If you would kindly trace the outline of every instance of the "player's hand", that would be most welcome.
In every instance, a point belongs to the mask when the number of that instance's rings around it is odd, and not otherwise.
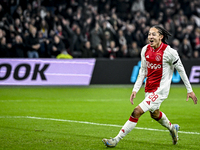
[[[133,100],[136,96],[136,92],[134,91],[133,91],[130,97],[130,101],[132,105],[134,104]]]
[[[187,93],[187,97],[186,102],[187,100],[188,102],[189,98],[193,98],[192,99],[194,102],[194,104],[197,104],[197,100],[198,102],[196,95],[195,97],[195,93],[193,92],[189,93]]]

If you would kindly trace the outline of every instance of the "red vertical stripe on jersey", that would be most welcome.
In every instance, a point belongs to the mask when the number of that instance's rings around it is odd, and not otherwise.
[[[145,92],[155,92],[158,88],[160,86],[160,82],[162,77],[163,70],[162,72],[163,66],[162,64],[164,51],[168,45],[163,43],[158,48],[154,50],[149,44],[147,47],[147,49],[145,53],[146,62],[147,70],[147,79],[145,88]]]

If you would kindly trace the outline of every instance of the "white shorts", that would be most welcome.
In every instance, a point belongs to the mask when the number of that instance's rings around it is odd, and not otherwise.
[[[153,112],[152,113],[156,110],[159,109],[161,104],[164,100],[159,94],[153,93],[145,93],[145,98],[139,105],[144,112],[149,111]]]

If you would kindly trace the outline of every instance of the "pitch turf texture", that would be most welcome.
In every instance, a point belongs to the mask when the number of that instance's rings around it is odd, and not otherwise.
[[[129,98],[133,87],[129,85],[113,86],[100,86],[78,87],[0,87],[0,149],[41,150],[45,149],[70,150],[97,150],[108,149],[102,144],[102,139],[116,136],[124,123],[126,122],[135,106],[139,104],[144,97],[144,90],[142,87],[135,100],[135,105],[130,105]],[[180,140],[177,145],[172,145],[172,139],[167,130],[155,121],[151,119],[148,112],[140,118],[136,128],[123,139],[114,149],[127,150],[200,150],[200,104],[194,105],[192,100],[186,101],[186,89],[182,86],[172,86],[168,99],[163,102],[160,109],[166,114],[172,123],[178,123],[181,128],[179,135]],[[193,89],[200,100],[200,86],[194,86]]]

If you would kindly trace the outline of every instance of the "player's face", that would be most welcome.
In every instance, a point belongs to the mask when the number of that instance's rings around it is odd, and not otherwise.
[[[158,48],[161,44],[162,43],[161,39],[162,41],[163,35],[161,35],[158,31],[158,29],[154,28],[150,28],[148,35],[148,40],[150,44],[150,46],[154,49]]]

